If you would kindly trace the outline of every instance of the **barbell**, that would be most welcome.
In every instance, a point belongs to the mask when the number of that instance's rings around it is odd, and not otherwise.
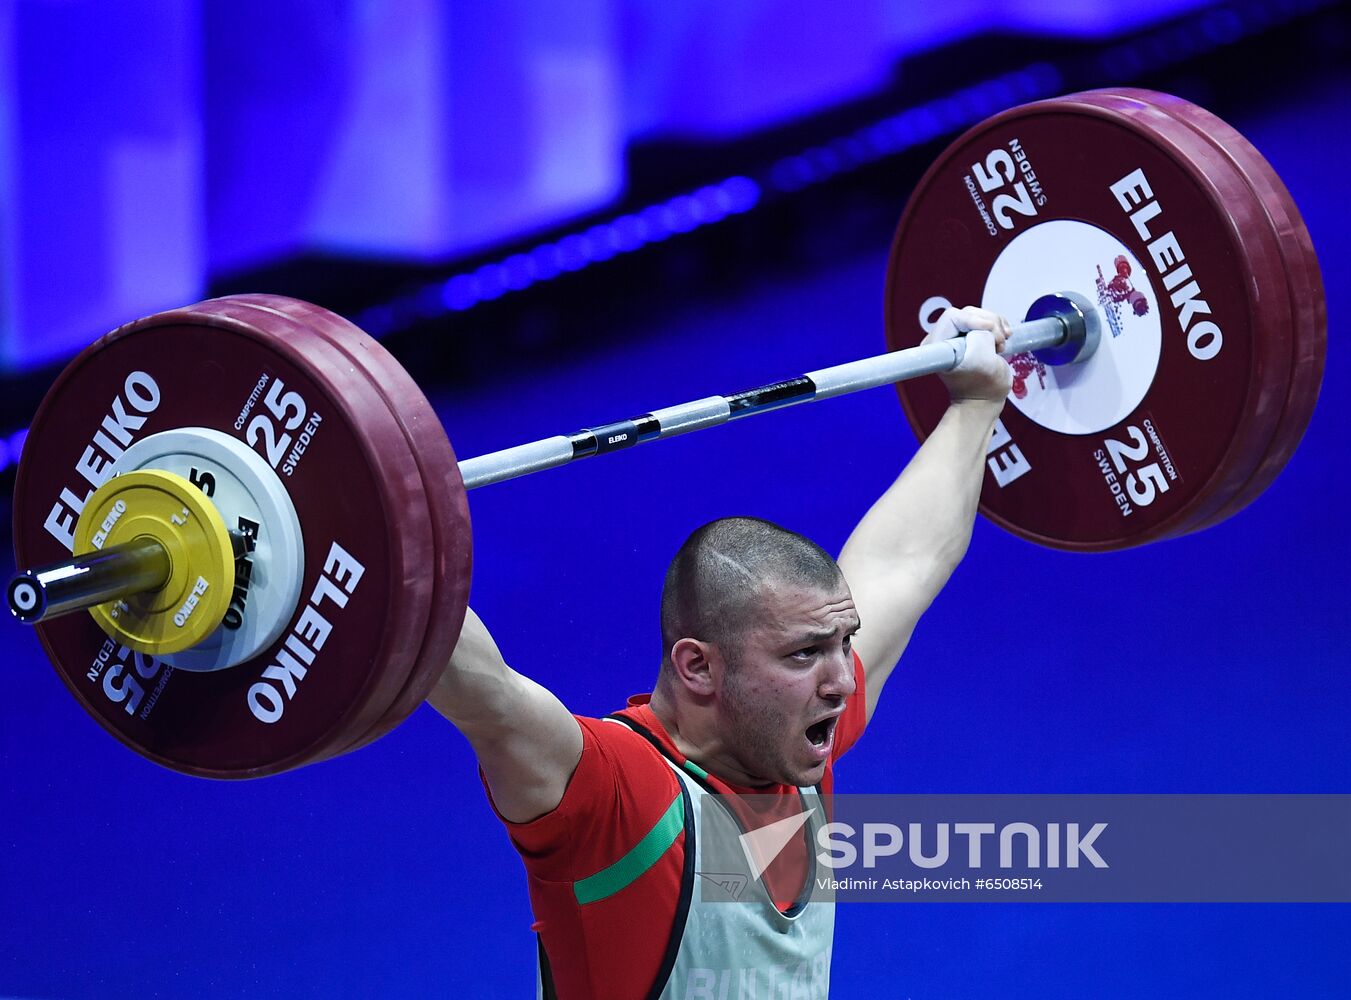
[[[230,296],[152,315],[112,331],[70,362],[41,404],[27,438],[14,490],[15,554],[21,567],[7,588],[11,612],[34,625],[60,677],[93,718],[139,754],[177,771],[218,778],[261,777],[350,751],[390,731],[424,700],[453,650],[467,608],[471,557],[467,490],[803,402],[893,383],[918,436],[930,434],[947,404],[942,384],[920,376],[951,370],[965,355],[962,339],[918,345],[946,306],[971,302],[1022,320],[1003,352],[1014,370],[1013,392],[988,447],[981,512],[1010,531],[1044,545],[1083,551],[1115,550],[1181,535],[1218,523],[1255,499],[1289,460],[1312,414],[1322,376],[1327,323],[1317,259],[1295,205],[1271,167],[1236,131],[1202,109],[1169,95],[1131,90],[1077,94],[1007,110],[961,135],[923,176],[898,226],[886,274],[886,353],[727,395],[716,395],[458,462],[437,417],[412,379],[384,349],[345,319],[309,303],[273,295]]]

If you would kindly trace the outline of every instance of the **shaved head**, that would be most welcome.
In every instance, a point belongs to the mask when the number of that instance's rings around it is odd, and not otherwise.
[[[716,643],[728,661],[734,661],[739,638],[759,620],[763,590],[767,583],[783,582],[825,590],[835,589],[843,576],[834,559],[812,541],[766,520],[737,517],[717,520],[698,528],[682,545],[668,568],[662,592],[661,623],[663,646],[662,673],[668,671],[671,647],[683,637]]]

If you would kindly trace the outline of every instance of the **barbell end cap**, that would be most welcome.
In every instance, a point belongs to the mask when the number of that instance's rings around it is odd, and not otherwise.
[[[12,615],[18,620],[26,624],[33,624],[42,621],[48,606],[45,590],[32,571],[15,574],[10,580],[7,589],[7,602]]]
[[[1031,321],[1053,316],[1061,320],[1067,331],[1066,339],[1054,346],[1035,351],[1034,356],[1043,363],[1057,366],[1087,361],[1096,352],[1101,340],[1102,319],[1098,305],[1079,293],[1064,291],[1039,297],[1029,308],[1026,320]]]

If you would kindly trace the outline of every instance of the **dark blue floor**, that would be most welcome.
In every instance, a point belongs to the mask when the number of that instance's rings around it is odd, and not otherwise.
[[[1238,518],[1195,537],[1125,553],[1085,557],[1038,549],[979,523],[970,556],[924,622],[866,738],[840,769],[841,790],[980,792],[1351,792],[1351,645],[1347,606],[1351,542],[1343,522],[1350,495],[1341,407],[1351,395],[1351,370],[1338,347],[1351,254],[1344,216],[1346,141],[1317,131],[1345,118],[1349,89],[1323,89],[1234,122],[1268,155],[1304,210],[1320,253],[1328,289],[1332,348],[1322,402],[1299,454],[1266,496]],[[531,996],[533,943],[521,866],[485,803],[465,741],[425,707],[393,735],[356,755],[263,782],[217,784],[167,773],[124,750],[87,719],[54,678],[31,634],[0,624],[6,662],[0,757],[0,994],[30,997]],[[691,528],[718,515],[747,512],[781,521],[834,549],[915,448],[893,395],[883,390],[785,413],[475,493],[475,604],[513,665],[541,679],[577,712],[600,715],[649,685],[659,658],[656,605],[664,563]],[[840,907],[834,974],[837,997],[1314,997],[1351,995],[1351,906],[1207,905],[861,904]],[[871,255],[654,322],[623,348],[530,378],[435,399],[462,456],[879,351],[884,247]]]

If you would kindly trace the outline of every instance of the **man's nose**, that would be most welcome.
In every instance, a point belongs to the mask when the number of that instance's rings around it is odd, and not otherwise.
[[[830,700],[842,700],[853,695],[857,687],[852,654],[846,650],[839,650],[828,659],[825,668],[825,672],[818,686],[818,693],[822,698]]]

